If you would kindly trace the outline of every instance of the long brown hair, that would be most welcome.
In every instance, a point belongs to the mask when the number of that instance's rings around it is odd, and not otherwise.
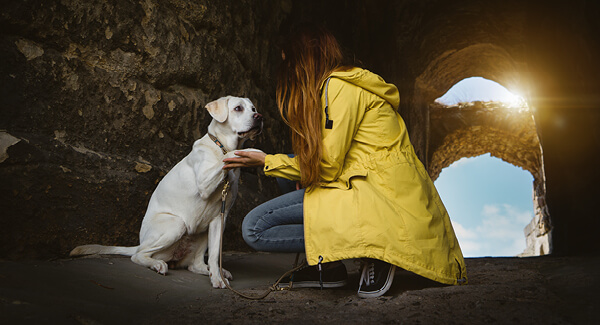
[[[283,119],[290,126],[293,150],[299,160],[301,175],[301,183],[305,188],[317,184],[320,180],[320,164],[322,156],[322,111],[320,87],[326,78],[334,71],[344,66],[344,57],[341,47],[333,35],[322,26],[312,25],[302,25],[288,40],[288,44],[283,47],[284,60],[280,69],[277,87],[277,105]]]

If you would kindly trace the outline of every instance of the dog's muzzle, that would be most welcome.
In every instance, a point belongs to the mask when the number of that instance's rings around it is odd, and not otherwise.
[[[262,132],[263,124],[263,117],[260,113],[255,113],[253,116],[253,123],[251,127],[248,131],[242,132],[238,132],[238,135],[243,138],[249,138],[253,139]]]

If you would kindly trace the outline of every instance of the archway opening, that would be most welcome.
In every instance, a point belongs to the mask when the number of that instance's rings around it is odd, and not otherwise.
[[[533,177],[529,172],[487,154],[472,158],[463,158],[443,169],[435,184],[451,218],[453,226],[465,257],[500,256],[516,256],[525,252],[527,245],[523,230],[533,218],[534,212],[532,200],[532,187]]]
[[[444,185],[447,181],[443,179],[439,182],[441,198],[447,206],[466,256],[533,256],[551,253],[551,225],[545,202],[545,184],[542,154],[533,117],[526,102],[522,97],[512,93],[493,81],[477,77],[464,79],[456,84],[444,95],[430,105],[429,174],[436,181],[443,168],[452,174],[462,170],[463,176],[447,176],[454,179],[448,185]],[[497,184],[513,179],[510,183],[502,186]],[[469,178],[473,179],[470,185],[465,187]],[[470,165],[467,170],[460,165]],[[479,157],[473,160],[463,158]],[[515,198],[514,193],[521,193]],[[476,181],[484,181],[476,185]],[[520,188],[514,188],[518,183]],[[446,186],[451,190],[444,190]]]
[[[477,103],[486,104],[489,106],[508,108],[519,110],[528,110],[528,106],[526,101],[521,94],[510,91],[495,81],[489,80],[482,77],[470,77],[462,80],[453,86],[441,97],[434,101],[446,106],[463,106],[474,105]]]

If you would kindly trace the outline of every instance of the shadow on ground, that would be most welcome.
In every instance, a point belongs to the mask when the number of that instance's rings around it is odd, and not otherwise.
[[[358,266],[351,261],[345,261],[349,274],[349,284],[345,288],[324,290],[312,289],[298,289],[274,292],[262,301],[246,300],[227,290],[212,289],[208,278],[185,270],[170,270],[167,276],[161,276],[122,257],[95,256],[86,258],[45,261],[0,261],[0,312],[4,324],[104,324],[233,323],[254,324],[277,323],[298,324],[342,321],[346,324],[370,323],[439,324],[525,323],[530,324],[599,324],[600,317],[595,310],[600,304],[599,293],[600,257],[477,258],[467,260],[469,286],[443,286],[408,272],[398,272],[387,296],[365,300],[355,296],[358,285]],[[258,294],[264,290],[292,265],[295,256],[290,254],[230,253],[224,257],[224,266],[234,274],[232,286],[247,293]]]

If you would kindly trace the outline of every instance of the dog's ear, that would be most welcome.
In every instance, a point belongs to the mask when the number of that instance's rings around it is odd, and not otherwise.
[[[227,119],[229,111],[228,106],[228,101],[231,96],[226,96],[228,97],[223,97],[209,103],[205,107],[213,118],[220,123],[222,123]]]

